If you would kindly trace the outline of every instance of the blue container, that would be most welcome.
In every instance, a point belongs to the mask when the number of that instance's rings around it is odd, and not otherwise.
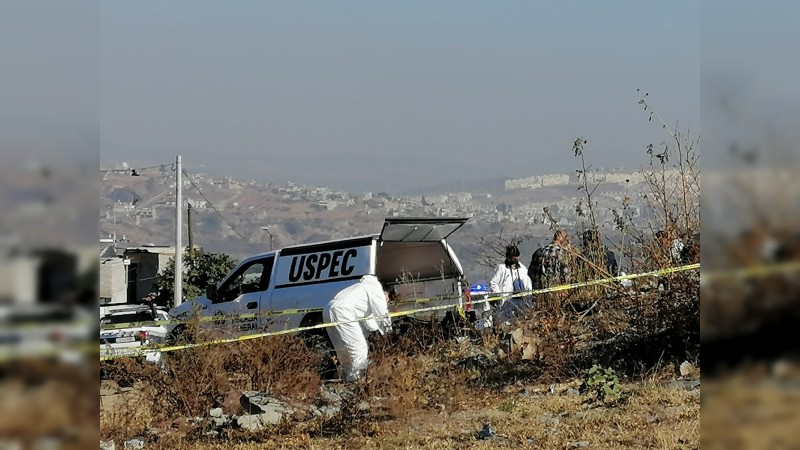
[[[476,284],[469,287],[470,294],[485,294],[489,292],[489,286],[484,284]]]

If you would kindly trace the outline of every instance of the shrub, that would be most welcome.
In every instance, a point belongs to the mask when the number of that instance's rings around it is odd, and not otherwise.
[[[615,371],[610,368],[605,368],[595,363],[590,369],[584,371],[584,378],[579,390],[583,394],[594,394],[597,401],[602,401],[619,398],[620,393],[620,381]]]

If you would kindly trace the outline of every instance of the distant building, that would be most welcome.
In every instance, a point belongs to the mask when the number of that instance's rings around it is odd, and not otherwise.
[[[318,209],[320,210],[329,211],[335,209],[339,204],[339,202],[335,200],[318,200],[313,206]]]
[[[157,212],[155,208],[152,208],[147,207],[143,208],[140,208],[138,212],[138,217],[142,218],[143,219],[157,219]]]
[[[238,190],[242,189],[242,184],[231,177],[227,177],[222,181],[221,185],[223,189],[232,190]]]
[[[616,183],[633,185],[645,182],[645,178],[643,173],[639,172],[617,171],[605,172],[598,173],[598,178],[602,181],[609,183]]]
[[[157,275],[165,269],[168,261],[175,255],[175,248],[170,246],[141,246],[121,248],[111,244],[104,246],[101,250],[101,255],[99,279],[99,289],[100,305],[107,305],[133,303],[138,303],[148,294],[153,291]]]
[[[79,287],[79,280],[96,262],[96,253],[91,253],[92,248],[60,249],[37,247],[20,243],[12,243],[2,242],[0,246],[0,304],[11,305],[81,301],[87,300],[74,297]],[[94,263],[90,262],[94,257]]]
[[[519,179],[506,180],[504,184],[506,190],[517,189],[537,189],[542,187],[568,185],[570,181],[568,174],[550,174],[549,175],[535,176]]]

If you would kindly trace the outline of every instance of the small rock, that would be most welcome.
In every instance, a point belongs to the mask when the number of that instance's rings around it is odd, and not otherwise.
[[[587,441],[577,441],[579,442],[574,442],[567,445],[571,448],[580,448],[587,447],[591,444]]]
[[[99,446],[100,450],[114,450],[116,449],[114,441],[100,441]]]
[[[534,343],[530,342],[526,342],[523,347],[521,358],[523,360],[533,360],[538,356],[537,347]]]
[[[495,433],[489,423],[485,423],[481,431],[478,432],[477,437],[479,439],[485,440],[493,438],[495,435]]]
[[[509,334],[513,343],[519,344],[523,343],[524,332],[522,328],[518,328]]]
[[[565,395],[571,396],[575,396],[580,395],[580,391],[577,389],[573,388],[569,388],[565,391]]]
[[[260,418],[256,415],[245,415],[237,417],[237,425],[241,428],[251,432],[256,432],[262,429],[264,425]]]
[[[241,404],[239,400],[242,394],[242,390],[233,390],[226,393],[222,403],[222,407],[225,412],[232,415],[240,414],[244,413]]]
[[[800,375],[800,361],[782,358],[772,362],[770,369],[771,374],[775,379],[786,380],[797,379]]]
[[[219,432],[215,430],[211,430],[204,433],[204,436],[211,437],[218,437],[220,433]]]
[[[268,413],[263,413],[261,414],[247,415],[239,416],[237,419],[237,425],[241,428],[253,432],[261,431],[266,425],[274,425],[280,423],[282,416],[278,414]]]
[[[241,405],[245,411],[251,414],[255,414],[266,413],[282,415],[284,413],[289,412],[289,408],[287,404],[268,394],[255,391],[244,391],[239,400]]]
[[[667,388],[689,390],[689,391],[697,389],[700,387],[700,380],[674,380],[663,383],[663,386]]]
[[[320,407],[312,407],[311,412],[312,417],[319,417],[330,418],[341,412],[341,408],[337,406],[322,406]]]
[[[340,406],[333,405],[329,405],[327,406],[323,406],[319,408],[320,412],[327,416],[333,416],[337,414],[341,413],[342,409]]]
[[[214,427],[217,428],[221,428],[225,427],[229,425],[230,421],[229,417],[227,415],[223,415],[221,416],[212,418],[211,422]]]
[[[323,384],[320,388],[320,399],[324,402],[329,404],[333,404],[340,405],[343,399],[341,394],[336,391],[333,384]]]
[[[209,411],[209,416],[213,418],[220,417],[223,415],[223,409],[221,408],[214,408]]]
[[[122,447],[126,450],[140,450],[144,448],[144,444],[145,444],[143,440],[138,438],[134,438],[124,442]]]
[[[679,367],[679,372],[682,377],[696,377],[697,373],[696,367],[688,361],[684,361]]]

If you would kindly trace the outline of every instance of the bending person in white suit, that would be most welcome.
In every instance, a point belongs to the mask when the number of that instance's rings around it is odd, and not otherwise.
[[[392,324],[388,311],[388,302],[393,296],[391,288],[381,283],[375,275],[364,275],[359,282],[340,291],[326,306],[323,311],[323,321],[337,324],[326,328],[339,360],[342,381],[349,382],[357,380],[363,376],[368,365],[368,334],[375,331],[385,334],[391,330]]]

